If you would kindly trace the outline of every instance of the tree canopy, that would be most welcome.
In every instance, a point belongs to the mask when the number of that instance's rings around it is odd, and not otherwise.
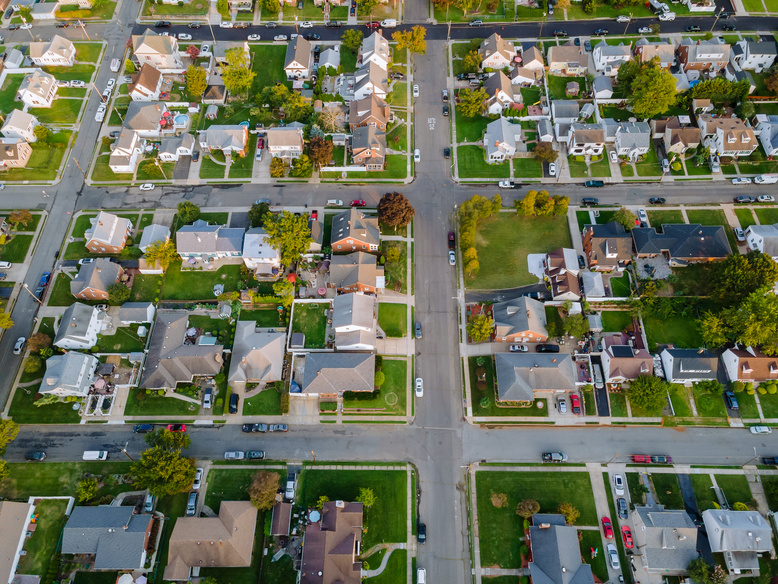
[[[332,140],[327,140],[319,136],[313,136],[309,142],[308,148],[311,161],[320,169],[324,166],[329,163],[332,158],[334,147]]]
[[[261,203],[256,203],[252,205],[248,213],[248,217],[252,228],[259,227],[263,227],[265,217],[269,212],[269,205],[263,202]]]
[[[281,263],[288,266],[299,260],[309,247],[312,241],[307,215],[295,216],[292,212],[284,211],[277,214],[266,213],[265,218],[265,223],[264,227],[268,236],[268,244],[279,251]]]
[[[651,118],[665,112],[676,103],[676,80],[669,71],[659,66],[658,57],[648,62],[642,63],[634,60],[623,64],[619,69],[618,77],[619,85],[624,86],[626,90],[625,94],[629,96],[627,100],[631,110],[638,118]]]
[[[630,401],[633,406],[647,412],[660,412],[666,403],[667,391],[666,382],[657,377],[644,375],[640,375],[631,383],[627,393]]]
[[[618,223],[624,226],[625,230],[630,231],[636,227],[636,223],[637,217],[634,212],[622,206],[614,215],[613,220]]]
[[[488,341],[494,331],[494,319],[484,314],[480,314],[475,316],[471,316],[467,324],[467,335],[475,342],[481,342]]]
[[[15,439],[19,431],[19,427],[17,423],[9,419],[0,420],[0,454],[4,454],[7,446],[9,444]]]
[[[145,254],[145,258],[148,263],[152,265],[158,262],[163,271],[167,269],[171,263],[180,259],[180,257],[177,252],[174,240],[170,239],[166,241],[160,240],[151,243],[147,248]]]
[[[407,50],[414,54],[426,54],[426,28],[417,24],[412,29],[404,31],[397,31],[392,34],[392,38],[397,44],[397,50]]]
[[[191,224],[199,218],[201,212],[199,207],[190,201],[183,201],[178,203],[177,207],[178,217],[179,221],[185,224]]]
[[[179,450],[189,448],[191,444],[191,438],[188,433],[180,432],[174,432],[170,431],[165,428],[159,428],[145,436],[146,443],[151,447],[158,447],[170,450]]]
[[[379,221],[394,228],[396,232],[397,227],[406,226],[414,218],[415,210],[403,193],[397,192],[391,192],[384,195],[380,200],[377,208]]]
[[[473,91],[469,88],[466,89],[460,90],[458,95],[459,101],[457,107],[462,116],[469,118],[475,117],[482,114],[484,101],[489,97],[483,87]]]
[[[364,36],[363,31],[351,28],[344,32],[341,38],[343,47],[353,52],[357,52],[363,40]]]
[[[222,69],[222,80],[227,91],[234,95],[240,95],[247,94],[250,89],[256,74],[251,68],[250,61],[248,56],[242,47],[238,47],[231,49],[227,49],[225,57],[227,63]]]
[[[731,306],[741,302],[755,291],[763,287],[773,285],[778,279],[778,263],[774,262],[770,256],[758,251],[751,251],[746,254],[732,254],[722,261],[716,263],[711,267],[712,272],[710,280],[710,297],[724,306]]]
[[[109,297],[108,300],[109,304],[116,306],[125,303],[129,298],[131,294],[130,288],[122,282],[116,282],[116,283],[109,285],[107,289]]]
[[[186,79],[186,86],[188,93],[196,97],[202,96],[207,86],[206,70],[204,68],[194,65],[190,65],[187,70],[185,75]]]
[[[140,459],[132,464],[131,473],[134,479],[134,486],[139,489],[147,489],[154,495],[158,497],[175,494],[187,491],[193,483],[196,470],[191,460],[181,457],[180,450],[169,450],[159,445],[143,452]]]
[[[280,484],[280,478],[278,473],[270,471],[258,471],[253,477],[250,485],[248,488],[248,494],[252,505],[261,511],[266,511],[272,508],[275,503],[275,496]]]

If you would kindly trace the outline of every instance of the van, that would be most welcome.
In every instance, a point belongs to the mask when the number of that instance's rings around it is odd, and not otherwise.
[[[150,493],[149,492],[146,496],[144,504],[144,512],[149,513],[153,511],[153,509],[155,501],[155,496]]]
[[[82,458],[85,461],[105,461],[108,457],[108,453],[105,451],[84,451]]]
[[[186,510],[186,516],[194,516],[196,511],[197,499],[197,492],[191,492],[188,499]]]
[[[423,568],[418,568],[417,571],[417,584],[426,584],[426,570]]]
[[[0,269],[9,269],[12,267],[12,263],[7,261],[0,261]]]
[[[387,19],[382,21],[381,22],[381,26],[384,28],[396,28],[398,23],[396,19]]]
[[[113,72],[118,72],[120,67],[120,60],[118,58],[112,59],[110,65],[110,70]]]
[[[206,409],[210,409],[212,406],[212,395],[213,391],[211,387],[207,387],[205,391],[203,402],[203,408]]]
[[[338,199],[329,199],[327,202],[327,206],[343,206],[343,201]]]
[[[778,183],[778,175],[767,174],[764,174],[754,177],[753,182],[757,184],[773,184]]]

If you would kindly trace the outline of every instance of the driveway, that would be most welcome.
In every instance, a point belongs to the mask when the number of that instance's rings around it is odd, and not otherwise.
[[[516,288],[489,291],[466,291],[465,296],[466,303],[485,302],[500,302],[504,301],[532,293],[540,294],[542,300],[549,294],[545,284],[540,283]]]

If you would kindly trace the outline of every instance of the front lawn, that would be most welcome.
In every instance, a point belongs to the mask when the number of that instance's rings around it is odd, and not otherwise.
[[[498,404],[495,388],[495,371],[494,358],[490,356],[468,357],[471,394],[471,399],[474,415],[494,417],[503,416],[516,416],[520,417],[531,416],[548,416],[546,400],[542,398],[536,399],[532,405],[527,407],[507,407]]]
[[[50,287],[54,286],[47,301],[47,306],[69,306],[76,301],[70,290],[70,286],[71,278],[63,273],[58,273],[54,279],[53,284],[49,284]]]
[[[525,178],[543,178],[543,163],[532,158],[513,158],[513,166],[514,178],[518,179]]]
[[[761,395],[760,393],[759,397],[760,405],[765,418],[778,418],[778,394],[767,394]]]
[[[643,319],[649,347],[653,348],[656,344],[672,344],[678,348],[698,348],[703,345],[703,341],[693,317],[675,316],[663,319],[653,316],[648,316]]]
[[[74,403],[57,402],[38,407],[34,405],[36,394],[41,384],[16,389],[13,400],[10,407],[9,414],[12,419],[19,424],[74,424],[79,422],[81,418],[78,413],[78,409],[73,409]]]
[[[706,474],[699,474],[701,475],[691,474],[690,478],[695,495],[699,511],[701,512],[705,510],[714,508],[714,503],[718,506],[718,500],[713,488],[713,484],[710,475]]]
[[[658,177],[662,175],[662,170],[657,157],[655,150],[651,147],[643,159],[643,161],[635,163],[635,165],[638,176],[643,177]]]
[[[252,56],[252,69],[256,74],[252,86],[251,95],[259,95],[265,87],[275,85],[276,82],[286,82],[286,76],[284,72],[284,60],[286,52],[286,45],[267,45],[252,45],[250,49]]]
[[[52,496],[75,496],[77,482],[87,473],[98,476],[103,484],[97,494],[97,500],[105,495],[115,495],[122,492],[133,490],[132,483],[119,484],[111,475],[122,475],[129,472],[131,463],[127,461],[117,462],[112,461],[102,462],[80,462],[34,464],[28,463],[9,463],[8,468],[11,474],[0,482],[0,497],[11,500],[25,500],[31,496],[47,497]]]
[[[76,49],[76,60],[82,62],[98,63],[100,55],[102,50],[103,44],[102,42],[76,42],[74,45]]]
[[[682,212],[679,210],[648,210],[647,215],[649,219],[650,225],[660,231],[663,224],[681,224],[685,223]]]
[[[724,214],[723,210],[713,210],[709,209],[697,210],[691,209],[693,210],[687,210],[687,216],[690,224],[697,224],[709,226],[724,226],[728,229],[729,225]]]
[[[97,345],[97,352],[102,353],[120,353],[139,352],[144,350],[148,336],[148,331],[150,328],[150,324],[146,322],[145,327],[147,332],[145,337],[139,337],[137,333],[139,324],[132,324],[128,327],[122,327],[118,328],[115,334],[109,336],[99,335]]]
[[[25,555],[21,557],[17,569],[20,574],[29,574],[41,576],[45,576],[51,558],[56,552],[60,536],[66,520],[65,512],[69,501],[65,499],[42,499],[35,507],[35,512],[37,528],[32,537],[24,543]]]
[[[753,214],[751,209],[743,208],[736,208],[735,213],[742,229],[746,230],[745,229],[750,226],[756,224],[756,221]]]
[[[51,136],[49,144],[35,142],[31,144],[32,152],[26,167],[8,169],[4,176],[6,181],[26,181],[39,182],[48,181],[53,182],[56,178],[70,139],[71,132],[63,131]]]
[[[401,293],[406,293],[408,284],[407,273],[407,243],[400,241],[383,241],[381,245],[381,251],[385,258],[389,249],[397,249],[401,252],[398,261],[390,261],[387,259],[384,265],[385,281],[386,288]]]
[[[492,120],[484,116],[466,117],[461,114],[459,108],[455,108],[456,124],[456,139],[457,143],[466,142],[475,142],[481,139],[487,126]]]
[[[391,359],[384,357],[381,369],[385,376],[385,381],[377,392],[373,392],[373,396],[369,399],[354,397],[348,391],[344,397],[343,406],[344,412],[349,409],[370,410],[361,412],[355,411],[349,412],[357,415],[361,414],[392,415],[402,415],[406,414],[407,390],[407,362],[406,358],[396,359]]]
[[[281,415],[281,393],[275,387],[270,386],[251,398],[243,400],[242,415]]]
[[[469,145],[467,146],[459,146],[457,149],[457,160],[459,175],[460,178],[482,178],[503,179],[510,177],[510,162],[507,161],[499,164],[488,164],[485,159],[485,151],[481,146]]]
[[[603,330],[606,332],[622,332],[629,326],[632,324],[632,318],[630,312],[626,311],[603,311],[601,315],[603,326]]]
[[[755,213],[761,225],[778,223],[778,208],[756,208]]]
[[[389,338],[401,338],[406,336],[407,330],[407,304],[379,303],[378,323]]]
[[[615,392],[610,392],[609,395],[610,413],[612,417],[623,418],[628,417],[628,411],[626,401],[626,397],[623,393]]]
[[[179,415],[196,414],[199,409],[199,405],[172,397],[158,396],[156,393],[148,394],[145,389],[131,389],[127,401],[124,413],[128,416]]]
[[[679,484],[676,474],[671,474],[657,473],[650,476],[658,501],[668,509],[684,509],[684,504],[683,497],[681,493]]]
[[[725,418],[727,414],[723,397],[720,393],[711,393],[699,390],[696,386],[693,389],[693,396],[697,409],[698,415],[702,417],[721,418]]]
[[[233,156],[229,172],[229,178],[246,179],[250,179],[253,173],[254,155],[256,144],[256,135],[251,134],[250,137],[246,155],[242,157],[237,156]]]
[[[746,476],[742,475],[723,475],[717,474],[715,477],[717,484],[724,493],[726,500],[733,506],[737,501],[751,506],[754,499]]]
[[[0,252],[0,260],[7,261],[14,263],[23,263],[25,259],[33,238],[33,235],[24,235],[16,234],[2,246],[2,252]]]
[[[160,299],[167,300],[186,300],[199,301],[204,300],[216,302],[216,297],[212,291],[215,284],[224,284],[224,292],[230,292],[240,290],[239,282],[244,281],[241,277],[240,272],[242,264],[235,264],[225,265],[215,271],[207,270],[182,270],[182,262],[177,262],[170,265],[166,271]]]
[[[292,333],[303,333],[305,337],[304,347],[311,349],[320,349],[325,347],[327,317],[326,312],[329,307],[329,303],[297,303],[294,307],[293,312]]]

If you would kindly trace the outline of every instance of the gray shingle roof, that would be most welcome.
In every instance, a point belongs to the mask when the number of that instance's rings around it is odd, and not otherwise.
[[[145,252],[146,248],[156,241],[167,241],[170,237],[170,229],[166,226],[158,224],[151,224],[143,229],[139,245],[140,249]]]
[[[356,208],[352,208],[335,216],[332,223],[331,242],[334,243],[347,238],[352,238],[364,243],[378,245],[380,240],[380,235],[377,217],[369,217]]]
[[[303,376],[302,391],[309,394],[326,394],[341,393],[347,391],[363,391],[370,392],[374,391],[375,355],[368,353],[311,353],[306,356]]]
[[[81,266],[77,275],[70,283],[70,291],[74,295],[82,292],[89,287],[106,293],[109,286],[117,282],[122,272],[120,265],[103,258],[98,258],[95,262]]]
[[[547,337],[546,322],[544,305],[536,300],[526,297],[521,297],[514,299],[493,304],[493,318],[495,322],[497,336],[501,337],[526,331],[534,332],[539,336]]]
[[[500,401],[533,401],[535,391],[574,390],[576,386],[574,367],[571,356],[566,354],[498,353],[495,357],[498,396]]]
[[[698,530],[687,512],[678,510],[666,510],[660,505],[652,507],[636,507],[633,516],[637,518],[633,530],[636,545],[646,561],[649,572],[659,573],[685,571],[690,561],[698,557]]]
[[[176,234],[176,246],[179,254],[187,254],[229,252],[242,252],[243,238],[245,230],[241,228],[231,228],[221,225],[209,225],[206,221],[198,220],[191,225],[187,225],[178,230]]]
[[[706,350],[690,349],[667,348],[661,354],[663,363],[666,363],[665,356],[672,357],[672,372],[664,371],[669,379],[679,380],[692,379],[716,379],[718,371],[718,358],[712,353]]]
[[[58,346],[58,343],[67,338],[80,342],[86,341],[86,336],[92,317],[97,309],[93,306],[86,305],[82,303],[76,302],[65,310],[62,316],[57,334],[54,340],[53,344]]]
[[[671,259],[690,260],[708,258],[723,258],[729,255],[731,251],[723,226],[704,226],[697,224],[668,224],[662,225],[663,233],[657,233],[655,228],[637,228],[632,230],[632,236],[636,252],[640,254],[656,254],[665,252],[669,253]]]
[[[285,350],[285,332],[257,332],[255,321],[239,321],[237,324],[230,368],[229,383],[252,381],[272,382],[281,380]]]
[[[530,529],[530,539],[533,561],[529,563],[530,574],[533,584],[593,584],[594,581],[590,565],[582,562],[578,539],[578,534],[575,527],[565,525],[564,517],[560,515],[546,515],[536,514],[533,518],[533,525]]]

